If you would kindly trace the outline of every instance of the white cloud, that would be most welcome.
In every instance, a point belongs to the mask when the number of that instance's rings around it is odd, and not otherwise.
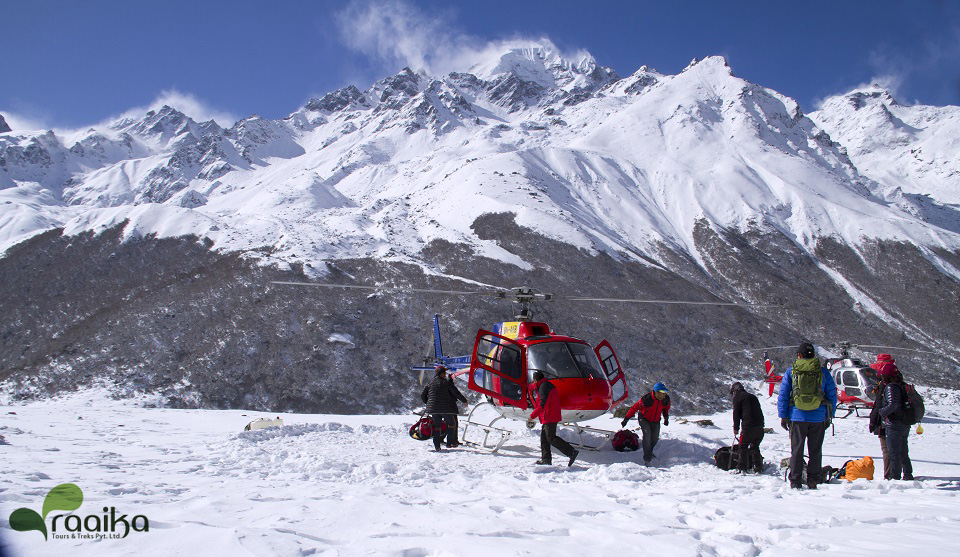
[[[337,15],[337,21],[344,45],[381,64],[384,71],[393,72],[405,66],[417,71],[423,70],[430,75],[442,75],[452,71],[466,71],[475,64],[512,48],[540,46],[559,52],[558,48],[547,37],[533,38],[516,37],[507,39],[489,40],[470,35],[459,30],[453,21],[453,13],[449,11],[429,14],[408,0],[355,0]],[[565,58],[581,58],[587,54],[581,51]]]

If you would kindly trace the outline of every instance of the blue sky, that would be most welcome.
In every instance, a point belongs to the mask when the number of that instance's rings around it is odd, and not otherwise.
[[[285,117],[311,98],[352,83],[363,88],[405,66],[421,65],[434,72],[447,72],[488,47],[547,38],[564,53],[587,52],[625,77],[644,64],[670,74],[680,72],[694,56],[724,55],[736,75],[796,98],[805,110],[814,110],[819,99],[880,79],[904,102],[940,105],[960,103],[960,2],[940,1],[849,0],[785,2],[771,0],[653,1],[577,1],[295,0],[288,1],[216,0],[87,0],[0,0],[4,57],[0,70],[0,111],[14,127],[70,128],[91,125],[132,109],[140,111],[164,101],[187,109],[195,118],[215,117],[222,122],[256,113],[269,118]]]

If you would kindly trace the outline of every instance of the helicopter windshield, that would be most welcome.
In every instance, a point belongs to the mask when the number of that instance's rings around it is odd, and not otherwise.
[[[596,355],[589,345],[578,343],[556,341],[539,343],[529,346],[527,350],[528,368],[529,372],[540,371],[548,378],[554,379],[565,378],[586,378],[605,379]]]
[[[867,399],[872,401],[875,400],[877,393],[878,380],[876,371],[874,369],[867,367],[863,367],[859,371],[864,383],[864,392]]]

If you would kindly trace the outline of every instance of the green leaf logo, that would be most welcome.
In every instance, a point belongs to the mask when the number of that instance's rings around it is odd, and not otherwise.
[[[39,514],[32,510],[27,508],[20,508],[11,513],[9,520],[10,525],[13,530],[24,532],[35,530],[42,532],[46,541],[47,537],[47,531],[44,520]]]
[[[44,501],[42,509],[42,519],[44,520],[49,513],[54,510],[72,511],[78,509],[81,505],[83,501],[83,494],[81,490],[77,485],[70,483],[65,483],[57,486],[49,492]]]

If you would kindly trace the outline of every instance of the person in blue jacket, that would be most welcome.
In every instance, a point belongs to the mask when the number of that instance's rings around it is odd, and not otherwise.
[[[791,488],[802,489],[803,457],[805,443],[808,450],[807,475],[807,487],[815,490],[821,479],[822,459],[822,446],[827,428],[834,417],[838,400],[836,384],[832,376],[819,360],[811,343],[805,341],[799,345],[796,362],[786,372],[783,378],[778,399],[778,412],[782,427],[790,432],[791,444],[790,471],[789,476]],[[816,373],[819,369],[819,382]]]

